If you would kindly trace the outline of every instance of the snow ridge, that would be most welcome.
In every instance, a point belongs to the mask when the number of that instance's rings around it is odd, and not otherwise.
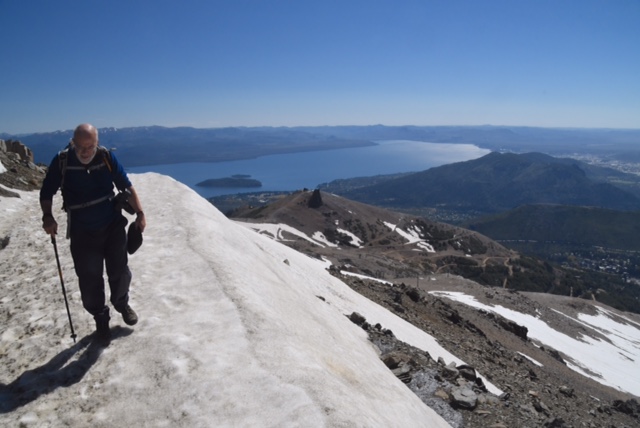
[[[102,352],[88,345],[94,322],[82,309],[66,241],[58,239],[74,322],[80,342],[74,346],[69,337],[66,315],[59,293],[55,263],[48,238],[40,228],[37,192],[22,192],[19,200],[0,199],[3,220],[0,233],[11,236],[10,244],[0,253],[3,269],[13,265],[13,272],[2,277],[5,293],[1,301],[6,314],[2,319],[6,328],[0,338],[2,398],[6,405],[0,414],[0,425],[111,426],[114,421],[126,426],[242,426],[246,427],[327,426],[449,426],[445,421],[423,403],[384,366],[364,332],[345,317],[355,310],[414,342],[428,343],[429,336],[358,294],[325,271],[325,265],[232,222],[189,188],[165,176],[151,173],[130,176],[142,198],[149,221],[143,246],[129,261],[134,275],[130,301],[141,317],[134,329],[125,326],[116,313],[111,322],[115,340]],[[70,366],[81,369],[69,384],[57,375]],[[32,394],[44,378],[58,384]],[[18,387],[26,387],[33,392],[17,394]],[[31,372],[29,380],[21,381],[21,373]],[[52,363],[65,358],[64,368]],[[448,362],[454,357],[442,350]]]

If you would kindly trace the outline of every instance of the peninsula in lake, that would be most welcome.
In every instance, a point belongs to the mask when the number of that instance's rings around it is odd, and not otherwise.
[[[200,182],[195,185],[203,187],[222,188],[257,188],[262,187],[262,183],[258,180],[250,178],[252,176],[242,174],[238,174],[230,177],[208,179]]]

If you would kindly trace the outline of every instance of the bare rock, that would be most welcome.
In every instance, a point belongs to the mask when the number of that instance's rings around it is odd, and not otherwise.
[[[461,408],[468,410],[472,410],[476,408],[478,400],[478,395],[470,388],[464,386],[462,387],[454,388],[451,392],[451,397],[452,403],[454,407]]]

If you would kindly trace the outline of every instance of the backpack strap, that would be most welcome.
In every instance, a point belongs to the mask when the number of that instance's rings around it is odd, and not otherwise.
[[[90,166],[91,167],[77,166],[68,166],[69,149],[72,147],[70,143],[66,148],[58,153],[59,163],[59,168],[62,176],[60,185],[60,189],[64,198],[64,185],[66,172],[68,169],[73,170],[83,170],[90,172],[102,168],[102,164]],[[98,146],[97,150],[99,151],[103,161],[104,167],[105,165],[111,174],[113,170],[111,163],[111,151],[104,147]]]
[[[70,206],[66,207],[67,211],[89,207],[108,200],[111,200],[115,197],[112,195],[108,195],[85,203]]]
[[[103,159],[103,163],[105,164],[111,174],[113,171],[111,164],[111,150],[105,148],[101,146],[99,146],[99,148],[102,152]]]
[[[81,206],[67,207],[64,201],[64,180],[68,169],[69,170],[86,171],[90,173],[106,166],[110,173],[113,174],[113,168],[111,165],[111,150],[101,146],[98,146],[96,156],[102,156],[102,161],[103,163],[90,166],[91,167],[81,166],[68,166],[69,154],[69,150],[72,148],[71,143],[69,143],[65,149],[58,152],[58,163],[62,177],[60,181],[60,192],[62,195],[62,209],[65,211],[72,208],[81,208]],[[93,202],[88,204],[93,206]],[[88,206],[88,205],[82,204],[80,205]],[[102,200],[98,201],[102,203]]]
[[[70,216],[69,214],[72,209],[78,209],[97,204],[106,200],[112,199],[111,195],[94,200],[89,202],[68,207],[64,201],[64,186],[66,171],[69,170],[82,170],[90,173],[95,170],[101,169],[102,167],[106,166],[110,173],[113,174],[113,169],[111,163],[111,151],[99,145],[97,149],[102,157],[103,163],[94,165],[89,167],[81,166],[68,166],[69,149],[72,147],[70,142],[66,148],[58,153],[59,167],[61,174],[60,190],[63,198],[63,204],[62,208],[67,214],[67,227],[66,238],[69,239],[70,235]]]
[[[61,175],[60,190],[64,201],[64,188],[65,176],[67,168],[69,150],[71,146],[71,142],[66,148],[58,153],[59,167]],[[63,202],[63,210],[64,208],[64,204]]]

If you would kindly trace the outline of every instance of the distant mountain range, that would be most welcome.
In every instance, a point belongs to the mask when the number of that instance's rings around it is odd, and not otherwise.
[[[370,141],[329,137],[289,128],[233,128],[199,129],[186,127],[172,128],[154,126],[117,129],[113,128],[104,128],[99,130],[99,137],[101,145],[115,150],[119,159],[129,167],[145,165],[168,164],[195,162],[216,162],[243,159],[249,159],[261,156],[295,152],[325,150],[373,145]],[[18,138],[33,150],[36,162],[48,163],[57,152],[65,147],[72,137],[73,130],[24,135]]]
[[[252,158],[265,155],[366,146],[380,140],[412,140],[437,143],[472,144],[494,151],[528,152],[537,151],[553,154],[592,153],[613,158],[619,156],[623,159],[639,158],[640,130],[584,129],[564,129],[488,126],[391,126],[376,125],[372,126],[270,127],[243,127],[202,129],[186,127],[169,128],[157,126],[122,128],[100,128],[101,145],[117,149],[118,156],[129,166],[192,162],[213,162]],[[64,148],[72,136],[72,130],[18,135],[0,134],[0,138],[20,140],[34,151],[36,162],[48,163],[56,152]]]

